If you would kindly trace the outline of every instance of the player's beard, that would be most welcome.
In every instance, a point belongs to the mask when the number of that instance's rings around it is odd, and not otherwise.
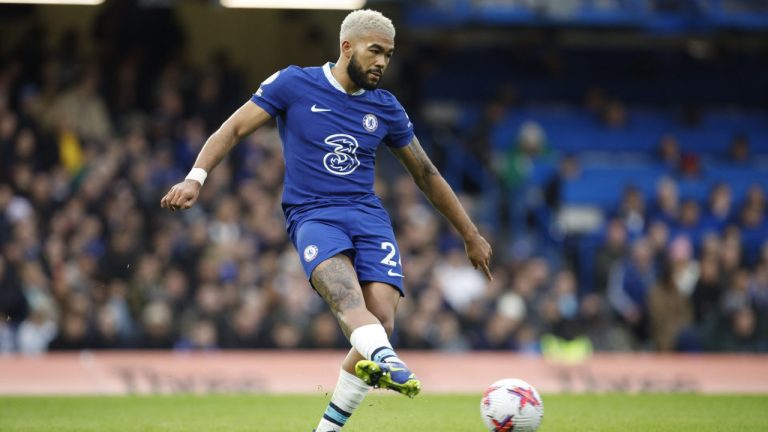
[[[375,83],[373,83],[367,79],[367,71],[365,71],[360,63],[356,59],[354,53],[350,59],[347,69],[348,74],[353,83],[359,87],[368,90],[373,90],[378,87],[382,77]]]

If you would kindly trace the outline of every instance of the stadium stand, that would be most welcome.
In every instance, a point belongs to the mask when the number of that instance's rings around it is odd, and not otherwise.
[[[403,255],[408,298],[399,311],[398,346],[449,351],[506,350],[540,353],[545,334],[573,341],[585,336],[596,350],[767,351],[768,347],[768,230],[765,190],[768,180],[767,64],[764,54],[748,51],[719,53],[700,60],[681,50],[572,48],[543,43],[524,46],[415,47],[400,61],[401,73],[394,92],[403,95],[424,144],[495,243],[494,282],[486,283],[464,258],[462,245],[427,205],[404,171],[384,158],[380,167],[378,191],[390,211]],[[51,350],[116,349],[342,348],[347,344],[320,298],[311,291],[284,231],[279,202],[282,167],[279,138],[271,127],[245,140],[206,183],[199,206],[180,215],[160,211],[159,200],[166,188],[184,175],[208,135],[250,93],[243,74],[221,56],[200,68],[179,60],[180,41],[152,46],[146,54],[117,57],[110,48],[140,43],[104,33],[98,56],[85,55],[71,33],[51,52],[46,41],[34,34],[0,51],[0,352],[35,355]],[[636,15],[583,12],[581,20],[657,28],[659,22],[635,21]],[[737,14],[709,20],[717,26],[760,25],[759,19]],[[167,13],[156,16],[177,34],[183,32]],[[508,19],[532,20],[529,10]]]

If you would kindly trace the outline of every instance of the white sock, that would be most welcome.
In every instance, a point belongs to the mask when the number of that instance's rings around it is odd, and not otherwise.
[[[350,336],[350,341],[353,347],[368,360],[379,362],[383,361],[405,363],[398,358],[389,341],[385,330],[381,324],[371,324],[359,327],[352,332]]]
[[[338,381],[330,402],[316,429],[316,432],[336,432],[340,431],[348,419],[365,397],[370,388],[367,384],[360,379],[342,369],[340,372]]]

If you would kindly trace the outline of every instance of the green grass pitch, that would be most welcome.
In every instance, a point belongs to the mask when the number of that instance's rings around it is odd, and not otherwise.
[[[328,400],[328,396],[262,395],[218,395],[212,396],[54,397],[0,397],[0,431],[8,432],[15,431],[167,431],[202,432],[221,431],[310,432],[316,424]],[[745,396],[661,395],[654,394],[632,395],[608,394],[604,395],[544,395],[545,417],[540,431],[673,431],[677,432],[740,431],[768,431],[768,396]],[[362,407],[353,416],[344,430],[361,432],[402,431],[481,432],[485,430],[479,416],[480,395],[422,395],[412,400],[399,396],[376,392],[367,397]]]

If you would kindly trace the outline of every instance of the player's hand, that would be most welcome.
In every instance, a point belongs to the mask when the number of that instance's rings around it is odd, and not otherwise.
[[[465,241],[465,247],[467,255],[474,268],[482,270],[488,279],[489,280],[494,280],[490,271],[490,260],[492,253],[492,249],[488,242],[479,234],[476,234]]]
[[[161,207],[170,209],[171,211],[188,209],[195,203],[198,197],[201,186],[196,180],[185,180],[173,186],[169,191],[161,200]]]

